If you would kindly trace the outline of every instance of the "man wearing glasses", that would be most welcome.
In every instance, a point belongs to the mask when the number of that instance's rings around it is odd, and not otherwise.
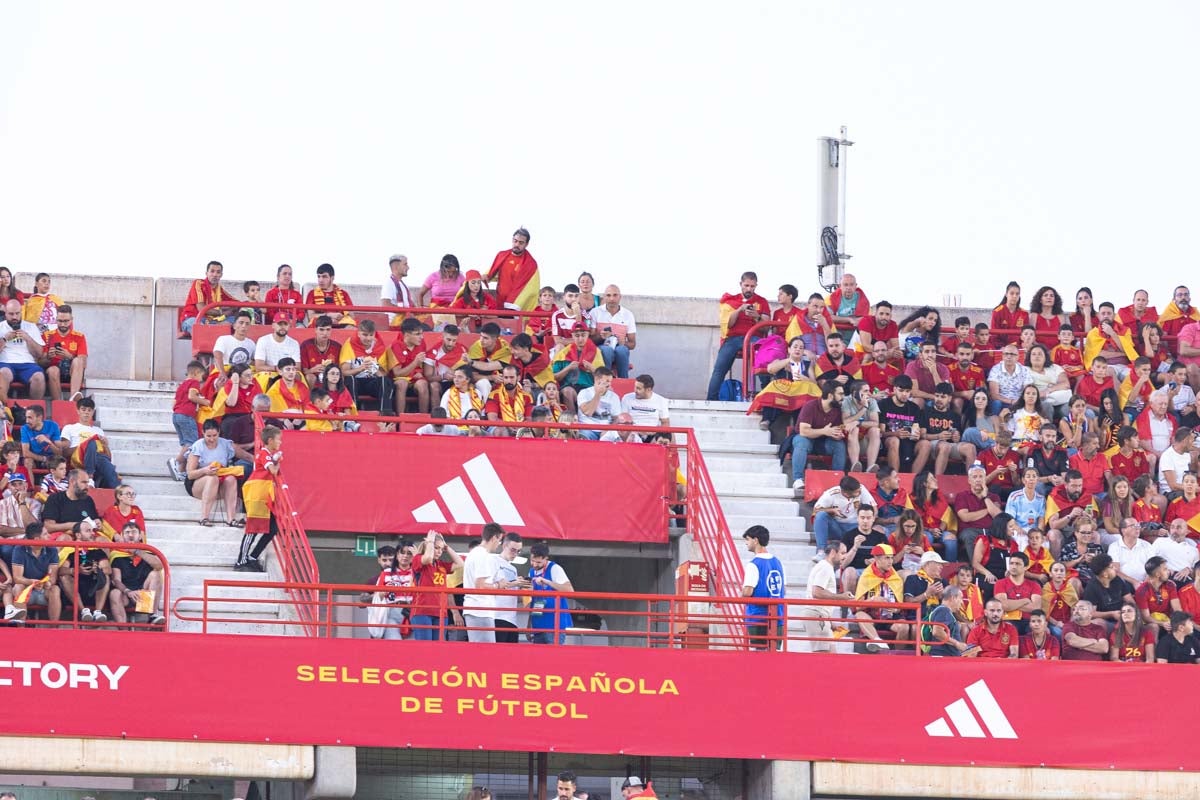
[[[1018,361],[1019,351],[1015,344],[1006,344],[1002,351],[1002,361],[991,368],[988,377],[989,406],[988,414],[997,414],[1001,407],[1011,405],[1019,400],[1024,387],[1033,382],[1029,369]]]

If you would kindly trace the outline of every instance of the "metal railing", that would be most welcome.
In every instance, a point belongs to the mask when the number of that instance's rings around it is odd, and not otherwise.
[[[468,628],[450,622],[451,611],[470,616],[472,611],[496,612],[497,608],[516,613],[516,626],[472,625],[470,630],[521,637],[548,633],[547,645],[567,644],[565,636],[580,644],[605,644],[618,647],[785,651],[796,652],[801,642],[866,644],[879,641],[858,636],[849,631],[855,622],[853,611],[874,611],[892,616],[871,620],[879,627],[895,621],[917,629],[911,638],[889,640],[892,645],[913,646],[918,655],[924,654],[920,646],[931,643],[930,630],[947,628],[935,622],[905,622],[904,615],[919,613],[921,604],[874,601],[787,599],[766,601],[762,598],[545,591],[373,585],[206,580],[201,596],[176,598],[172,612],[181,621],[198,622],[206,633],[210,624],[247,625],[246,634],[292,625],[268,611],[281,602],[270,594],[282,589],[294,604],[308,606],[307,610],[295,609],[295,616],[319,620],[314,635],[320,638],[361,638],[365,631],[380,639],[388,628],[408,639],[425,630],[430,641],[462,640]],[[435,608],[439,611],[432,624],[417,623],[406,615],[403,623],[352,618],[373,607],[409,609],[418,598],[432,596],[437,600],[422,604],[421,610]],[[763,627],[752,635],[730,634],[727,622],[730,616],[741,617],[745,627],[749,605],[767,605],[766,616],[751,615],[750,622]],[[221,606],[229,602],[226,591],[237,588],[239,605],[263,605],[264,615],[222,616]],[[550,601],[565,597],[572,607],[564,611],[531,608],[532,599]],[[813,636],[804,624],[809,621],[831,622],[831,636]],[[848,617],[830,617],[809,609],[846,608]],[[564,612],[587,624],[559,625]],[[492,599],[459,604],[456,594]],[[181,610],[184,603],[198,604],[198,615]],[[395,595],[397,600],[376,604],[373,597]],[[246,591],[262,591],[262,598],[244,595]],[[546,619],[543,624],[534,624],[535,614]]]
[[[51,591],[56,585],[60,592],[70,586],[69,598],[64,592],[61,601],[61,609],[73,608],[73,612],[68,620],[37,619],[26,617],[23,624],[33,627],[45,627],[79,629],[110,629],[115,625],[135,630],[169,630],[170,618],[168,614],[164,623],[155,625],[150,622],[118,622],[110,615],[105,622],[85,621],[80,618],[79,586],[80,582],[79,551],[95,549],[129,553],[140,551],[149,552],[162,563],[161,598],[155,597],[148,614],[152,620],[155,613],[154,609],[160,607],[165,611],[169,609],[170,587],[170,566],[165,556],[157,547],[144,543],[118,543],[100,539],[93,541],[11,538],[0,538],[0,546],[53,548],[57,550],[70,549],[75,551],[60,563],[56,560],[50,569],[59,572],[69,569],[72,579],[69,584],[63,582],[63,576],[57,575],[57,584],[50,584],[48,577],[32,582],[34,589],[44,592]],[[94,604],[95,610],[103,611],[110,608],[111,598],[105,595]],[[10,590],[14,598],[18,597],[28,584],[14,584]],[[40,604],[33,605],[24,604],[39,611],[48,607]],[[116,588],[109,577],[106,593]],[[110,570],[115,565],[109,559]]]
[[[207,303],[197,310],[197,325],[205,324],[200,322],[210,310],[219,309],[233,310],[234,315],[240,309],[262,309],[266,311],[304,312],[311,311],[353,316],[357,314],[386,315],[390,318],[397,315],[423,317],[433,316],[472,317],[495,321],[516,319],[523,322],[531,319],[552,317],[553,312],[539,309],[527,310],[501,308],[493,309],[460,308],[445,306],[406,307],[356,304],[351,305],[315,304],[303,303],[295,304],[241,301],[229,301],[218,303]],[[230,326],[233,319],[225,319],[215,326]],[[514,329],[513,333],[521,332]]]

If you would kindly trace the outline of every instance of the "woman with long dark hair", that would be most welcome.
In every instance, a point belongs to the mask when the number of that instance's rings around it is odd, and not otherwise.
[[[1033,296],[1030,307],[1030,321],[1036,329],[1038,341],[1048,347],[1054,347],[1057,343],[1059,329],[1064,324],[1069,324],[1063,310],[1061,295],[1052,286],[1042,286]]]
[[[1015,281],[1010,281],[1007,286],[1003,300],[992,312],[990,325],[995,344],[998,347],[1013,341],[1017,338],[1015,333],[997,333],[996,329],[1018,331],[1029,322],[1029,313],[1021,307],[1021,286]]]
[[[905,359],[909,361],[913,360],[919,355],[921,344],[930,343],[937,347],[940,343],[941,320],[939,311],[929,306],[922,306],[900,322],[898,327],[901,334],[901,344]]]
[[[1069,321],[1077,338],[1082,339],[1094,328],[1098,328],[1101,323],[1094,307],[1092,290],[1085,286],[1079,289],[1076,294],[1076,311],[1069,316]]]
[[[940,544],[947,562],[956,562],[958,555],[958,540],[955,531],[957,523],[947,501],[939,494],[937,478],[932,471],[926,470],[916,475],[913,480],[913,489],[910,495],[909,504],[920,517],[927,539],[936,550]]]
[[[1002,512],[993,519],[986,536],[977,537],[975,543],[972,564],[976,572],[976,580],[986,600],[991,599],[995,583],[1007,574],[1009,555],[1018,551],[1018,545],[1014,535],[1018,532],[1023,532],[1014,518],[1006,512]]]
[[[1127,663],[1155,663],[1155,638],[1150,628],[1143,624],[1139,610],[1135,603],[1123,603],[1119,612],[1119,621],[1110,634],[1109,660]]]

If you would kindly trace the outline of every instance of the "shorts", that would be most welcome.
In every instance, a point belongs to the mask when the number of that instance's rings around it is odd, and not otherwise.
[[[50,365],[58,368],[60,376],[69,375],[71,370],[73,359],[71,358],[64,357],[55,364]]]
[[[780,619],[775,622],[774,640],[769,639],[770,622],[765,622],[747,625],[751,648],[759,650],[774,649],[782,649],[784,642],[784,620]]]
[[[44,375],[44,371],[41,367],[34,363],[19,363],[15,364],[5,363],[0,363],[0,369],[6,369],[10,370],[15,381],[28,385],[33,377],[37,375]]]
[[[27,605],[41,606],[45,606],[49,603],[44,589],[35,589],[30,592],[26,601]]]
[[[178,436],[179,444],[184,447],[189,447],[200,439],[200,435],[198,425],[194,417],[180,413],[174,413],[172,419],[174,428]]]

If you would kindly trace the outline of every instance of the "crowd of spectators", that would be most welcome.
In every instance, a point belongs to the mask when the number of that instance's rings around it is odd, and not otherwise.
[[[849,473],[815,501],[813,527],[818,549],[838,578],[812,595],[919,601],[956,626],[933,626],[936,654],[1194,661],[1200,649],[1188,622],[1200,609],[1193,581],[1200,537],[1196,393],[1200,388],[1200,311],[1191,306],[1188,287],[1177,286],[1161,315],[1139,289],[1126,307],[1093,303],[1089,288],[1077,291],[1075,312],[1064,311],[1061,297],[1053,287],[1039,287],[1028,310],[1022,307],[1021,286],[1011,282],[987,323],[958,317],[952,330],[942,328],[940,312],[925,306],[897,323],[886,300],[870,305],[852,274],[827,298],[815,294],[800,308],[794,286],[781,286],[777,311],[755,293],[757,278],[746,272],[739,293],[722,298],[725,337],[709,387],[712,399],[755,323],[772,318],[782,341],[756,340],[752,348],[777,348],[785,358],[755,360],[765,368],[755,409],[762,408],[767,428],[784,408],[791,416],[781,452],[792,460],[793,486],[801,494],[813,455],[827,456],[833,471]],[[875,650],[884,649],[889,632],[901,639],[915,631],[917,620],[884,619],[860,610],[857,622]],[[938,479],[958,469],[966,473],[968,487],[947,496]]]

